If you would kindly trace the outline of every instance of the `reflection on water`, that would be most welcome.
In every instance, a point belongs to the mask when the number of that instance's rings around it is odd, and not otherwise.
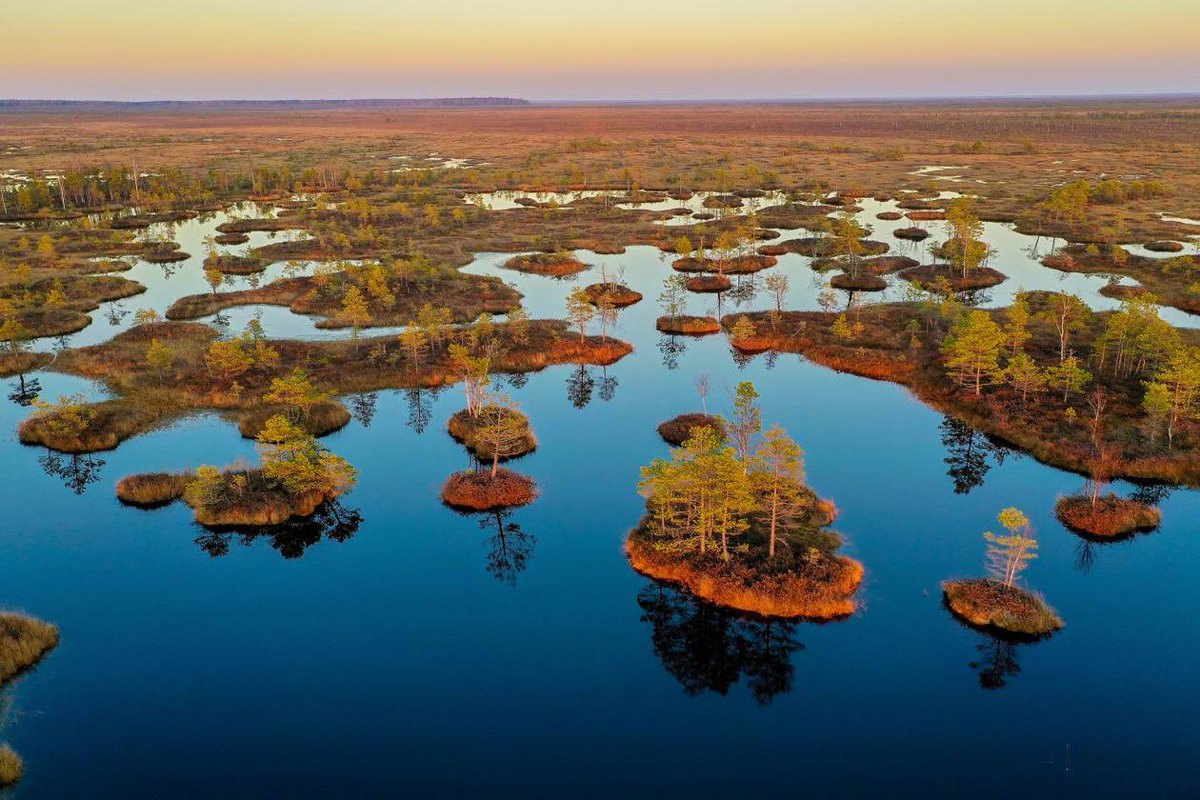
[[[986,690],[996,690],[1004,687],[1009,679],[1017,676],[1021,670],[1017,656],[1017,649],[1020,643],[985,633],[979,633],[980,639],[975,646],[978,656],[969,666],[978,673],[980,687]]]
[[[352,395],[348,401],[352,417],[365,428],[369,428],[376,412],[378,400],[378,393],[374,392]]]
[[[45,474],[59,479],[63,485],[77,495],[83,494],[88,487],[100,480],[102,469],[107,462],[92,454],[62,454],[48,449],[38,460]]]
[[[1023,455],[995,441],[965,423],[948,416],[939,425],[940,439],[947,453],[944,461],[948,466],[947,475],[952,478],[955,494],[967,494],[984,483],[984,479],[994,465],[1002,465],[1007,457],[1014,454],[1018,456]]]
[[[39,396],[41,392],[41,382],[37,377],[28,378],[22,373],[17,376],[17,380],[10,384],[10,391],[7,397],[9,401],[21,407],[30,407]]]
[[[651,638],[656,656],[689,696],[712,692],[723,696],[743,678],[752,696],[760,705],[767,705],[776,697],[791,690],[794,671],[791,655],[805,647],[795,637],[798,623],[739,614],[702,601],[665,583],[654,581],[639,591],[637,601],[643,612],[641,620],[652,625]]]
[[[235,537],[242,546],[248,547],[257,540],[265,540],[285,559],[294,559],[302,557],[307,549],[325,539],[339,543],[347,541],[357,532],[364,518],[358,509],[348,509],[336,500],[323,503],[312,516],[304,518],[293,518],[280,525],[242,528],[237,527],[209,528],[200,525],[201,533],[193,540],[204,551],[214,558],[226,555],[229,551]]]
[[[569,373],[566,380],[567,396],[572,406],[578,409],[584,408],[591,402],[596,383],[590,367],[585,364],[581,363]]]
[[[422,434],[428,427],[432,419],[434,402],[443,389],[442,387],[426,388],[417,387],[402,390],[408,410],[406,421],[406,425],[417,434]]]
[[[537,542],[534,535],[523,530],[522,526],[511,519],[513,510],[504,509],[476,514],[479,528],[491,534],[483,542],[488,549],[486,570],[501,583],[515,587],[519,575],[527,568]]]

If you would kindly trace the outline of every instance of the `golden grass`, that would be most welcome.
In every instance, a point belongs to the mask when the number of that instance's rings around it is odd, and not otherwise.
[[[0,613],[0,685],[6,683],[38,663],[48,651],[59,643],[59,632],[56,626],[26,615],[9,611]]]
[[[701,565],[673,554],[666,554],[646,544],[634,530],[626,540],[625,551],[634,569],[643,575],[681,585],[697,597],[725,607],[769,617],[784,617],[828,620],[848,616],[856,610],[857,603],[853,596],[861,584],[864,572],[862,564],[848,557],[822,554],[806,570],[771,573],[760,573],[734,562],[723,564],[718,560],[710,564]]]
[[[119,500],[126,504],[149,508],[165,505],[180,499],[195,476],[192,472],[178,473],[167,473],[162,472],[138,474],[127,476],[117,482],[116,493]]]
[[[8,787],[14,785],[23,776],[23,763],[21,757],[6,743],[0,746],[0,787]]]
[[[997,629],[1007,633],[1025,636],[1045,636],[1061,628],[1064,624],[1055,611],[1038,595],[988,579],[944,581],[942,587],[947,607],[960,618],[977,627]]]
[[[347,425],[352,417],[348,409],[339,402],[330,400],[314,404],[306,413],[275,404],[260,404],[238,412],[237,418],[240,434],[246,438],[256,438],[262,430],[270,418],[280,414],[287,416],[303,430],[314,436],[324,436],[339,430]]]

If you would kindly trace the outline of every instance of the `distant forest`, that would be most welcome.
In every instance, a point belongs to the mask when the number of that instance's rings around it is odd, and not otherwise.
[[[491,107],[530,105],[526,99],[502,97],[451,97],[446,98],[295,100],[219,100],[189,101],[169,100],[147,101],[40,100],[0,99],[0,110],[12,109],[17,110],[86,110],[90,109],[107,110],[125,109],[136,110],[171,109],[242,109],[259,110],[282,109],[341,109]]]

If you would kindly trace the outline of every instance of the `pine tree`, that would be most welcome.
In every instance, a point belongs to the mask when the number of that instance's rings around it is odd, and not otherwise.
[[[342,311],[342,319],[352,327],[352,338],[357,339],[360,329],[371,322],[371,314],[367,302],[360,289],[352,284],[347,290],[343,298]]]
[[[596,311],[587,294],[582,287],[575,287],[567,297],[566,304],[567,318],[573,327],[578,330],[581,343],[585,340],[587,326],[595,316]]]
[[[1008,535],[998,536],[990,532],[985,532],[984,537],[988,544],[986,560],[988,571],[992,579],[1008,587],[1013,587],[1020,573],[1028,567],[1028,562],[1037,557],[1036,551],[1038,544],[1032,533],[1032,529],[1028,519],[1021,511],[1015,508],[1007,508],[1000,512],[998,519],[1003,527],[1008,531]]]
[[[987,312],[975,309],[957,323],[947,337],[942,348],[947,368],[954,373],[956,380],[963,386],[972,387],[977,397],[981,395],[984,381],[999,374],[999,355],[1006,337]]]
[[[768,530],[768,557],[773,559],[776,553],[779,530],[787,527],[807,508],[809,495],[804,489],[803,451],[786,433],[783,429],[776,425],[767,430],[754,456],[754,463],[751,476],[758,502],[758,514],[764,521]]]

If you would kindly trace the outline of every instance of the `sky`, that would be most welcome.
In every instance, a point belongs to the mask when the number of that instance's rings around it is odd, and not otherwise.
[[[0,98],[140,100],[161,99],[280,99],[511,96],[537,100],[662,100],[973,96],[1200,92],[1200,1],[1118,3],[1112,0],[591,0],[161,0],[13,0],[4,13],[4,67],[0,72]]]

